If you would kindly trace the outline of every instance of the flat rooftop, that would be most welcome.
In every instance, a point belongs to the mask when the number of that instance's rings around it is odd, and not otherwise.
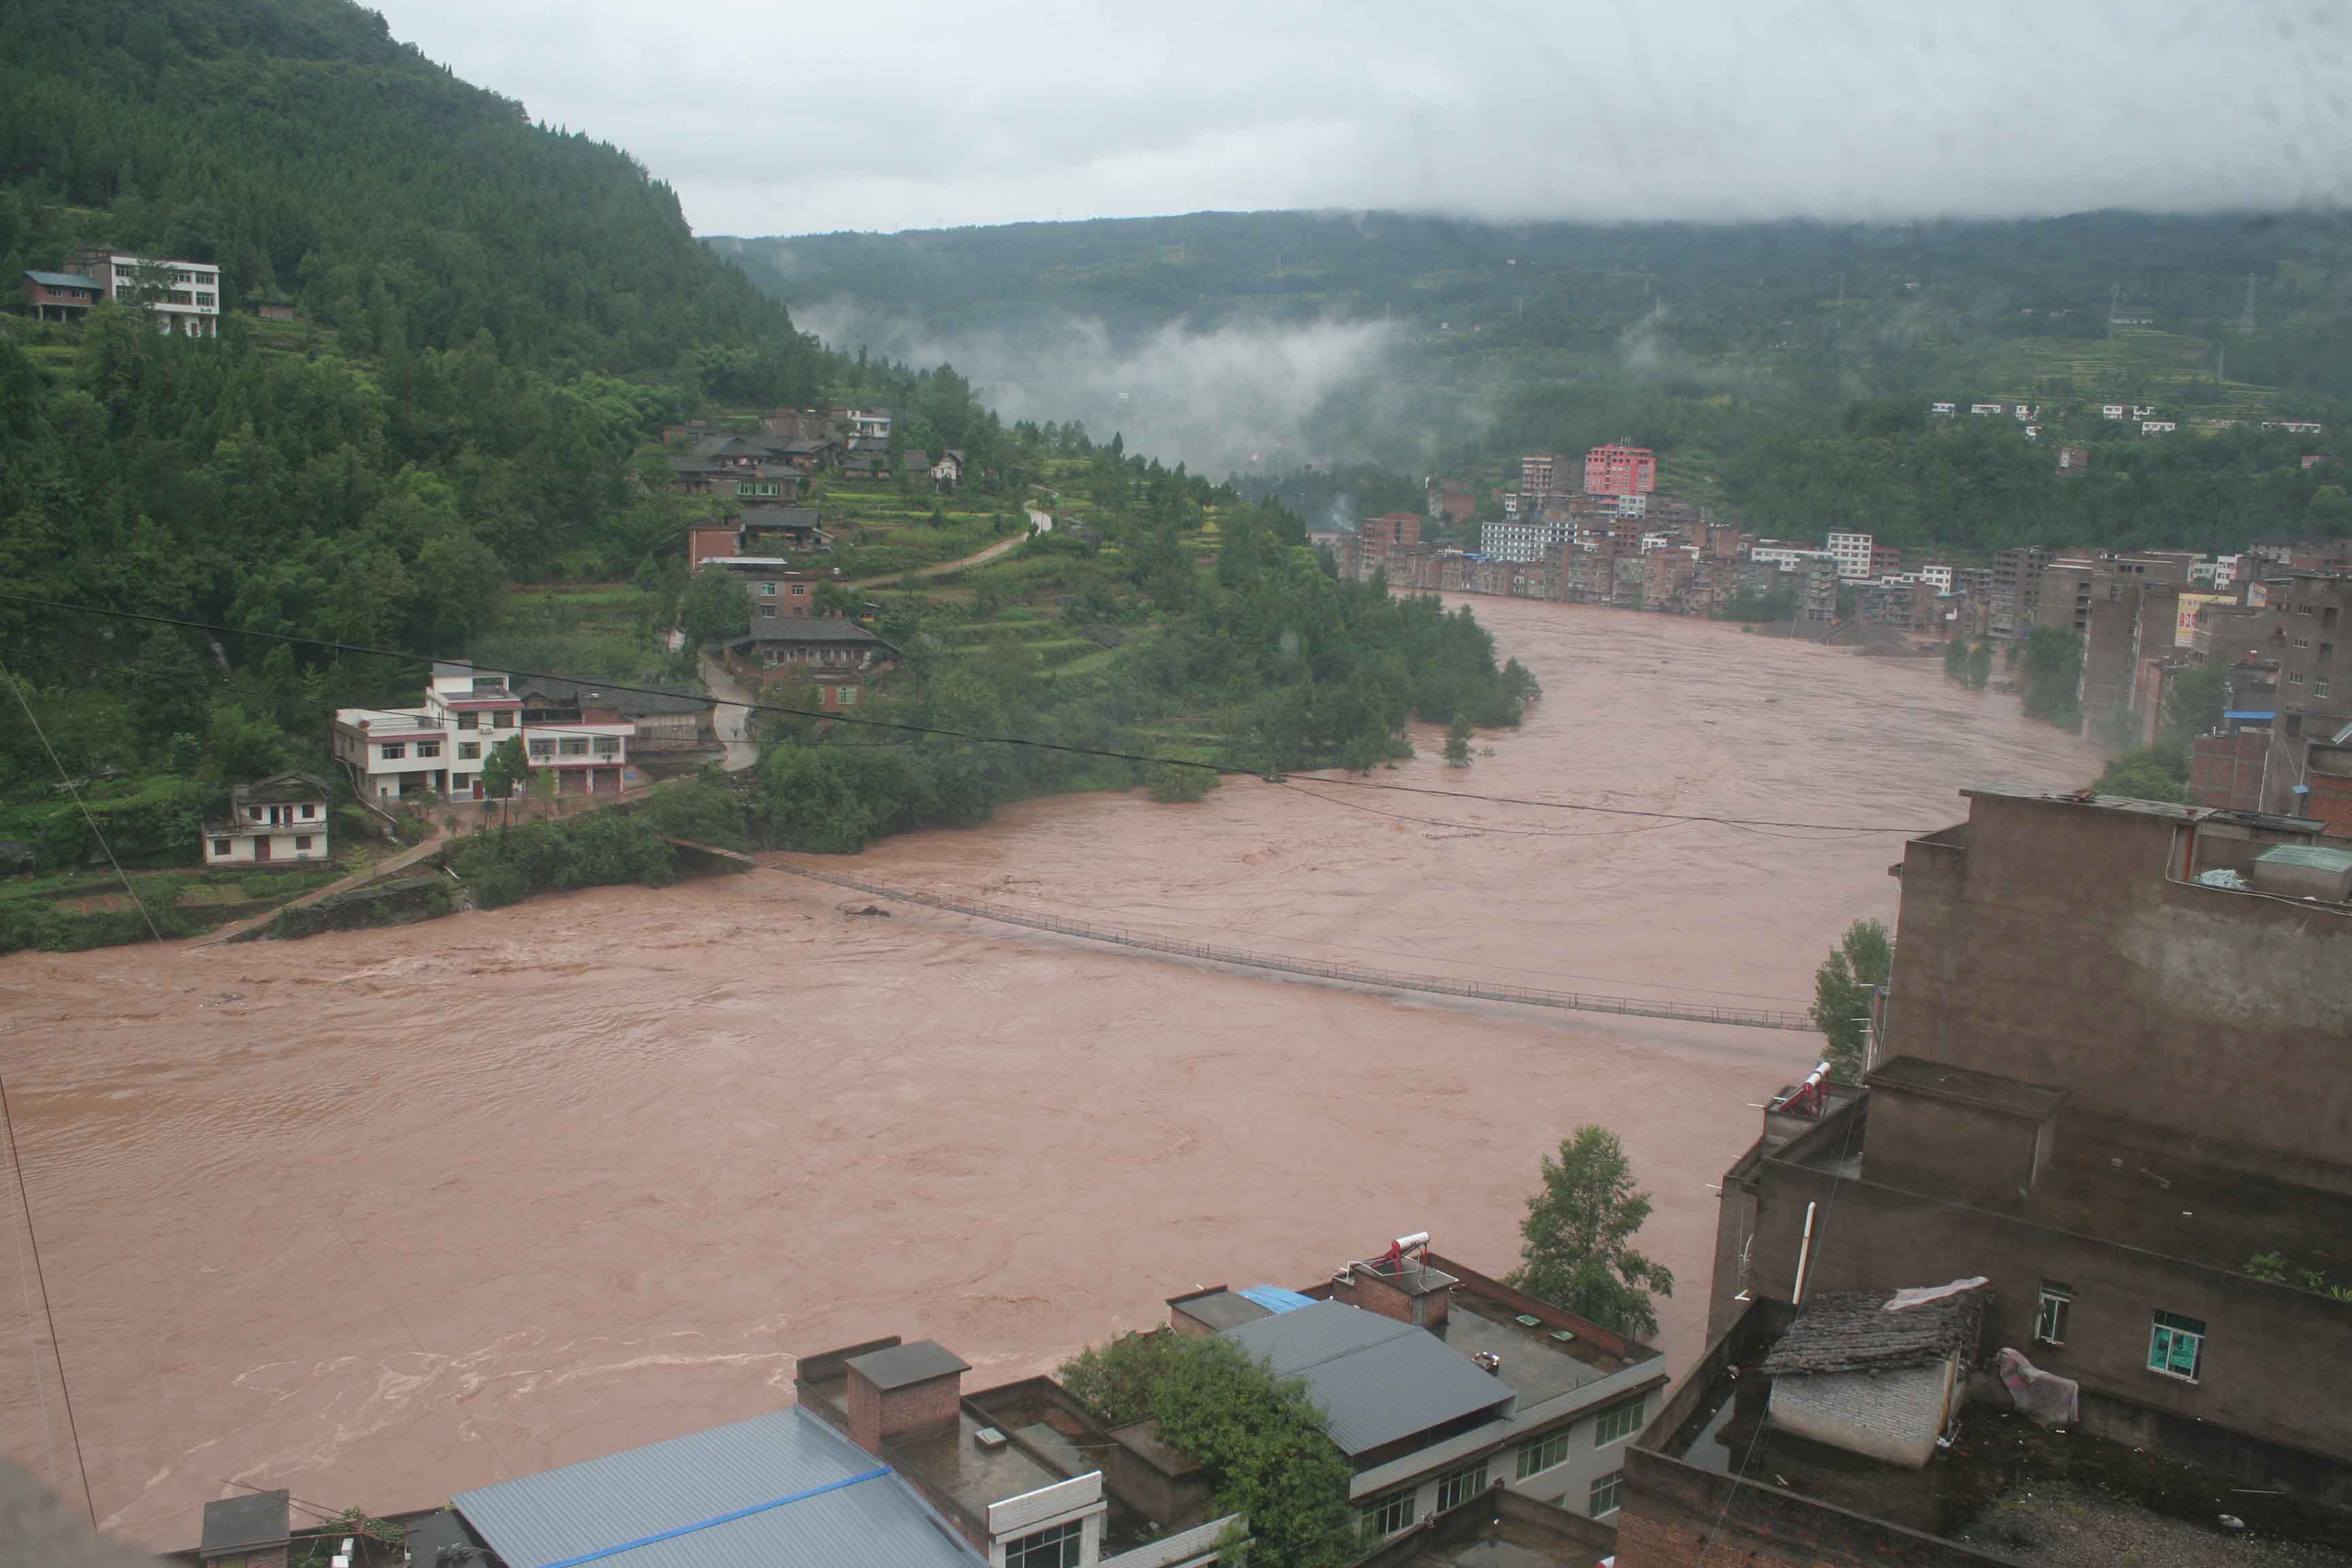
[[[2340,1279],[2352,1270],[2352,1196],[2251,1174],[2101,1136],[2061,1114],[2051,1162],[2033,1193],[1980,1202],[1990,1211],[2235,1273],[2255,1254],[2278,1253],[2291,1268],[2314,1268]],[[1822,1171],[1835,1170],[1844,1137],[1811,1139],[1796,1163]],[[1852,1140],[1845,1173],[1871,1179],[1867,1117]],[[2150,1143],[2162,1135],[2151,1128]]]
[[[1555,1328],[1541,1321],[1523,1325],[1507,1307],[1456,1291],[1438,1336],[1449,1348],[1466,1357],[1484,1352],[1499,1357],[1498,1379],[1517,1394],[1520,1409],[1569,1394],[1613,1375],[1639,1362],[1615,1355],[1580,1337],[1561,1341],[1554,1335],[1575,1331]]]

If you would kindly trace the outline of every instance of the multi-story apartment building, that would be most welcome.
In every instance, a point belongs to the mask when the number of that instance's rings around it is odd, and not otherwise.
[[[1398,512],[1363,520],[1360,531],[1360,552],[1365,563],[1376,563],[1392,553],[1419,548],[1422,538],[1422,516],[1415,512]]]
[[[98,248],[86,248],[74,252],[67,270],[93,279],[106,300],[144,310],[164,334],[195,337],[216,337],[220,314],[220,276],[216,265],[179,259],[150,258]]]
[[[332,729],[332,752],[352,773],[354,786],[364,799],[383,803],[427,791],[445,799],[485,799],[481,773],[493,748],[520,736],[530,772],[551,773],[557,795],[621,793],[635,724],[597,691],[578,692],[575,706],[527,711],[524,697],[510,688],[507,676],[460,663],[436,663],[422,707],[393,710],[338,709]]]
[[[1873,576],[1875,551],[1874,535],[1850,531],[1829,531],[1825,542],[1825,550],[1836,561],[1841,576],[1850,581],[1867,580]]]
[[[1620,443],[1612,443],[1591,448],[1583,463],[1583,488],[1586,493],[1623,496],[1646,495],[1655,489],[1656,463],[1654,449],[1634,447]]]
[[[1522,456],[1518,491],[1521,508],[1529,510],[1539,509],[1544,499],[1556,492],[1558,473],[1561,459],[1554,454],[1541,453]]]
[[[1496,560],[1524,564],[1540,560],[1547,547],[1573,543],[1578,532],[1572,522],[1507,519],[1483,523],[1480,534],[1480,552]]]
[[[1990,626],[1993,637],[2022,640],[2037,626],[2042,574],[2051,558],[2049,552],[2038,547],[2020,547],[1998,552],[1991,570]]]

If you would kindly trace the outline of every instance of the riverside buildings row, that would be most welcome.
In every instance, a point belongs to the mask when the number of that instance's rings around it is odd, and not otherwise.
[[[887,1335],[797,1358],[793,1408],[453,1495],[446,1509],[409,1514],[391,1563],[642,1563],[680,1568],[887,1563],[918,1568],[1195,1568],[1244,1560],[1252,1521],[1218,1506],[1227,1478],[1165,1436],[1154,1418],[1106,1414],[1048,1376],[967,1388],[971,1365],[940,1342]],[[1278,1377],[1301,1381],[1346,1471],[1359,1556],[1395,1563],[1444,1532],[1508,1525],[1514,1541],[1540,1540],[1548,1561],[1587,1565],[1612,1546],[1627,1446],[1655,1412],[1667,1381],[1661,1353],[1432,1251],[1427,1236],[1414,1233],[1300,1288],[1215,1286],[1171,1298],[1155,1337],[1221,1339]],[[287,1492],[246,1490],[207,1506],[200,1563],[283,1562],[291,1534]]]

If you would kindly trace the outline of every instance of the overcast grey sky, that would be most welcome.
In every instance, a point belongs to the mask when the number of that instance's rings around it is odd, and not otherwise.
[[[2345,202],[2352,163],[2352,6],[2340,0],[1573,0],[1531,5],[1194,0],[1171,5],[835,0],[795,5],[744,0],[379,0],[396,35],[546,120],[624,145],[677,189],[697,232],[761,235],[1279,207],[1430,207],[1495,217],[1706,218],[2036,215],[2114,205],[2174,210]]]

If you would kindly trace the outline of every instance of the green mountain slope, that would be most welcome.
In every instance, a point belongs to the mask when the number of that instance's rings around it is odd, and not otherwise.
[[[1630,437],[1660,450],[1665,487],[1776,534],[1860,524],[1901,543],[1980,552],[2011,542],[2240,544],[2254,534],[2346,527],[2330,474],[2301,460],[2329,453],[2352,405],[2352,237],[2342,216],[2160,217],[2106,212],[2043,221],[1904,226],[1490,225],[1379,212],[1230,214],[872,236],[710,240],[774,296],[824,321],[838,348],[937,346],[982,383],[1068,386],[1074,364],[1121,395],[1055,411],[1219,472],[1236,468],[1310,511],[1437,470],[1507,486],[1517,454]],[[1260,417],[1204,428],[1185,344],[1239,336],[1266,368],[1256,376],[1244,353],[1214,360],[1214,405],[1255,411],[1291,388],[1307,330],[1334,321],[1377,325],[1381,354],[1296,396],[1297,429],[1270,443]],[[2017,431],[1929,420],[1929,403],[1993,401],[2044,407],[2039,447]],[[2185,434],[2168,448],[2099,416],[2100,404],[2156,404]],[[2047,449],[2063,439],[2094,446],[2092,483],[2058,480]],[[2330,427],[2321,441],[2259,430],[2265,416],[2319,420]],[[1320,482],[1284,474],[1303,457],[1327,471]]]

